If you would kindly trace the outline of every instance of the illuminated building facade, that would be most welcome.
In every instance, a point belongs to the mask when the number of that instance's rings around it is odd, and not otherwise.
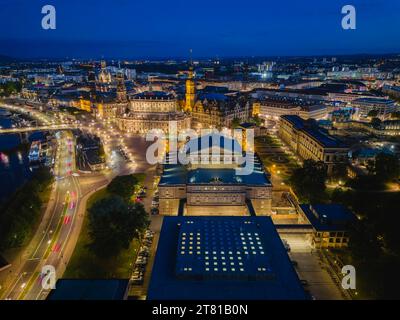
[[[133,96],[129,102],[126,109],[121,112],[117,117],[117,123],[120,129],[126,132],[137,133],[143,134],[153,129],[160,129],[167,133],[169,129],[169,121],[176,121],[178,130],[190,129],[190,117],[187,115],[177,110],[177,99],[172,95],[164,92],[156,91],[147,91]]]
[[[313,233],[311,239],[311,245],[315,248],[343,248],[348,246],[349,242],[349,236],[348,231],[350,224],[355,222],[356,216],[343,206],[338,204],[323,204],[312,205],[305,204],[300,205],[299,216],[299,221],[302,223],[310,223],[313,228]]]
[[[190,112],[193,110],[195,103],[196,96],[195,89],[195,84],[193,78],[193,69],[191,66],[189,70],[188,78],[186,81],[186,88],[185,101],[185,105],[184,109],[186,112]]]
[[[189,215],[207,215],[211,213],[217,215],[235,215],[244,216],[254,212],[258,215],[271,215],[272,185],[264,171],[259,159],[251,152],[247,153],[246,161],[253,162],[254,168],[250,174],[244,175],[239,174],[244,165],[238,165],[237,158],[243,156],[241,147],[236,140],[228,138],[224,139],[222,135],[214,134],[205,136],[209,143],[207,147],[203,145],[200,138],[189,141],[184,148],[189,151],[187,155],[190,160],[188,164],[170,163],[171,155],[167,153],[167,162],[164,166],[162,175],[158,186],[160,198],[160,213],[164,215],[178,215],[178,213]]]
[[[225,127],[230,128],[232,125],[234,119],[236,119],[240,122],[244,122],[248,120],[251,115],[251,107],[249,102],[245,96],[234,97],[216,93],[208,93],[199,95],[198,100],[197,100],[191,113],[192,117],[192,125],[194,129],[209,128],[215,128],[220,129]]]
[[[349,148],[340,141],[316,128],[310,127],[303,119],[298,116],[292,115],[285,115],[280,117],[279,136],[302,160],[310,159],[324,162],[327,166],[328,174],[332,174],[335,166],[341,164],[347,164]]]
[[[369,112],[373,111],[373,110],[377,111],[377,117],[382,120],[386,120],[390,118],[390,114],[398,110],[398,108],[393,100],[376,98],[361,98],[353,101],[352,104],[353,107],[357,108],[358,112],[357,113],[360,119],[364,119],[368,117]]]

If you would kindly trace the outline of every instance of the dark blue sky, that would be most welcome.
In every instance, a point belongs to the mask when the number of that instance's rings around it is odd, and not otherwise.
[[[400,0],[216,0],[20,0],[0,0],[0,54],[18,57],[124,57],[128,58],[143,57],[187,57],[189,48],[193,48],[193,56],[198,57],[293,55],[319,55],[365,53],[385,53],[400,52]],[[347,4],[353,4],[357,10],[357,30],[344,31],[341,27],[341,7]],[[48,31],[41,29],[41,7],[46,4],[53,4],[57,10],[57,29]]]

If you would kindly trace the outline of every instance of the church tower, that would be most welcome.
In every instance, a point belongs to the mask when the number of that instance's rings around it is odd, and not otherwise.
[[[193,67],[192,58],[190,58],[190,64],[189,69],[188,78],[186,81],[186,86],[185,105],[185,111],[190,112],[192,111],[195,103],[195,84],[193,78]],[[190,50],[190,54],[192,54],[192,50]]]
[[[125,83],[124,76],[122,72],[118,72],[117,77],[116,75],[117,81],[117,86],[116,97],[118,102],[126,102],[127,100],[126,88]]]

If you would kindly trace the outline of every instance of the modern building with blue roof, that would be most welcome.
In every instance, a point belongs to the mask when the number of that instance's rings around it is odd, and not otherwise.
[[[259,158],[254,153],[245,153],[235,139],[230,139],[218,134],[218,137],[205,136],[204,143],[201,138],[188,141],[181,151],[189,160],[187,164],[183,164],[178,161],[179,157],[167,154],[168,163],[164,164],[163,171],[158,185],[160,198],[160,213],[166,215],[186,214],[191,215],[206,215],[211,212],[216,215],[249,215],[252,211],[259,215],[269,215],[271,210],[272,185]],[[171,159],[175,159],[175,163],[171,163]]]
[[[59,279],[56,283],[56,288],[50,291],[47,300],[126,300],[128,295],[129,283],[129,279]]]
[[[388,99],[372,97],[365,97],[363,98],[356,99],[352,102],[352,106],[357,109],[357,114],[360,119],[364,119],[368,117],[369,113],[374,110],[377,111],[377,117],[382,120],[386,120],[391,116],[389,115],[399,109],[394,100]]]
[[[349,238],[348,232],[349,228],[355,221],[356,217],[352,212],[342,205],[338,204],[302,204],[300,206],[299,217],[300,221],[312,224],[314,232],[311,241],[312,246],[316,248],[340,248],[348,246]]]
[[[148,300],[303,300],[307,298],[302,286],[270,217],[209,217],[165,217],[163,223],[147,296]]]

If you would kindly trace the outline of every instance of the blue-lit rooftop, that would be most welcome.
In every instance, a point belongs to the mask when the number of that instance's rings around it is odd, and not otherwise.
[[[261,300],[305,299],[305,293],[302,286],[270,217],[220,217],[200,216],[194,217],[178,216],[164,218],[148,292],[148,300],[226,300],[230,299]]]
[[[305,204],[300,205],[302,210],[313,227],[317,231],[342,231],[347,230],[350,224],[356,220],[356,218],[354,214],[341,204],[317,204],[313,205]]]
[[[239,175],[236,169],[224,168],[205,168],[189,169],[185,166],[180,164],[165,164],[162,176],[161,176],[159,184],[160,186],[173,185],[199,184],[210,184],[214,183],[225,184],[231,184],[256,185],[262,186],[271,185],[271,183],[263,169],[262,165],[256,157],[253,164],[254,168],[250,174],[246,175]],[[238,167],[239,172],[244,168]]]
[[[201,278],[244,279],[255,278],[260,279],[273,278],[274,274],[269,262],[265,246],[260,236],[259,229],[256,222],[247,220],[227,219],[222,220],[206,219],[200,220],[187,220],[181,224],[178,241],[177,252],[176,267],[175,272],[178,277],[189,278]]]

